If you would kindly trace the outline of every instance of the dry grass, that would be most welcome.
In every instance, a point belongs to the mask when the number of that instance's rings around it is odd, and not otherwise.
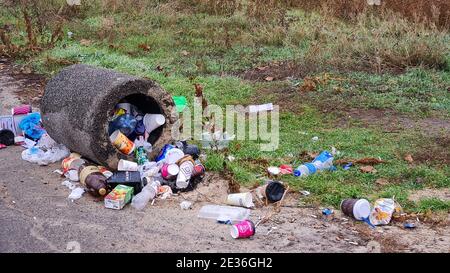
[[[355,18],[352,24],[343,25],[338,21],[325,17],[311,17],[305,22],[300,23],[292,28],[289,35],[294,44],[306,40],[311,41],[311,45],[303,60],[341,70],[360,70],[380,73],[386,71],[401,72],[408,67],[419,66],[443,70],[448,68],[448,61],[446,55],[449,49],[446,43],[446,33],[434,28],[430,28],[424,23],[411,24],[408,20],[397,17],[392,13],[381,18],[372,15],[362,14]]]
[[[369,6],[365,0],[294,0],[289,3],[292,7],[299,7],[308,10],[322,11],[337,17],[347,19],[354,19],[360,15],[366,13],[370,13],[382,16],[386,13],[394,12],[415,22],[420,22],[429,24],[433,24],[439,27],[449,29],[450,27],[450,1],[446,0],[381,0],[381,6]]]

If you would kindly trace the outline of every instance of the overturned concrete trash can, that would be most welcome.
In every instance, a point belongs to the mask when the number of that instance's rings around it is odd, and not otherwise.
[[[109,117],[113,116],[116,103],[127,102],[136,106],[145,113],[162,114],[166,117],[166,123],[152,132],[147,139],[153,146],[152,156],[159,152],[163,145],[171,140],[171,127],[176,120],[176,116],[171,116],[172,110],[175,106],[171,96],[153,81],[116,72],[112,70],[77,64],[67,67],[48,82],[41,103],[41,111],[43,124],[48,133],[54,140],[67,146],[71,151],[76,152],[97,163],[115,170],[120,159],[131,159],[133,155],[128,156],[118,151],[111,143],[108,135]]]

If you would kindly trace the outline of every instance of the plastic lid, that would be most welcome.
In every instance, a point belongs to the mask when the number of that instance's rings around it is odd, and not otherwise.
[[[353,214],[355,218],[359,220],[363,220],[365,218],[369,217],[371,211],[371,207],[369,202],[365,199],[359,199],[354,205],[353,210]]]

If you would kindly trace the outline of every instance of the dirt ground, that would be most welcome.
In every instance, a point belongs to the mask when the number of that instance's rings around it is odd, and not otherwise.
[[[22,147],[12,146],[0,150],[0,252],[450,252],[450,234],[448,226],[431,226],[420,222],[415,230],[404,230],[400,223],[372,229],[365,224],[344,217],[337,209],[332,216],[322,216],[320,208],[296,207],[301,196],[297,193],[288,193],[279,212],[275,212],[273,206],[260,207],[251,211],[250,219],[256,223],[265,216],[272,215],[268,220],[258,225],[255,236],[251,238],[235,240],[230,236],[229,226],[196,217],[199,209],[206,204],[223,202],[228,190],[228,183],[215,173],[209,173],[195,191],[172,197],[166,200],[157,200],[142,211],[138,211],[129,206],[119,211],[104,208],[103,202],[86,194],[80,199],[74,202],[68,201],[69,190],[60,183],[65,180],[52,171],[60,167],[59,162],[44,167],[21,160]],[[8,66],[0,61],[0,84],[1,114],[8,113],[11,106],[20,102],[16,97],[30,88],[29,83],[17,79]],[[181,210],[179,203],[184,200],[193,201],[193,208],[189,210]],[[35,90],[40,95],[41,90]]]

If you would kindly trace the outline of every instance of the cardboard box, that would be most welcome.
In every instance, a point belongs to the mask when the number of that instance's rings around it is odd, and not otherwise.
[[[104,199],[106,209],[107,208],[115,209],[119,210],[123,208],[128,202],[130,202],[133,195],[133,187],[131,187],[123,185],[117,185]]]
[[[146,184],[141,180],[141,177],[140,172],[136,171],[117,171],[109,178],[108,178],[107,182],[110,187],[113,188],[118,185],[123,185],[130,186],[134,188],[134,194],[138,194]]]

